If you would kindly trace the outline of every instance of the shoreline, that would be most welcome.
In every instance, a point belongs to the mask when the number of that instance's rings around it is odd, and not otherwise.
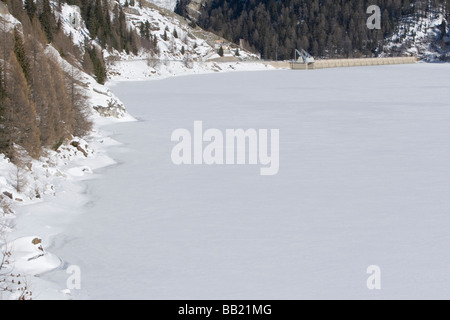
[[[92,137],[90,143],[97,154],[97,158],[79,158],[70,163],[66,170],[72,172],[72,176],[68,179],[58,179],[60,183],[56,185],[57,196],[46,198],[38,202],[20,206],[16,211],[17,217],[15,221],[18,226],[23,222],[30,229],[22,228],[14,230],[10,235],[18,235],[27,236],[38,233],[33,221],[40,222],[39,228],[44,231],[39,234],[43,239],[45,249],[52,253],[57,252],[59,248],[63,248],[65,244],[74,239],[65,238],[64,231],[77,226],[70,224],[81,218],[85,207],[95,201],[89,193],[89,183],[107,173],[109,169],[123,165],[111,156],[113,148],[122,148],[126,152],[127,146],[115,137],[114,130],[110,130],[111,127],[125,122],[108,119],[97,120],[95,126],[96,130]],[[70,294],[60,285],[65,283],[68,277],[65,270],[74,261],[65,261],[63,257],[59,257],[64,261],[60,267],[44,274],[40,277],[33,277],[33,283],[38,289],[43,288],[37,299],[75,299],[80,296],[76,293]],[[63,220],[55,225],[53,217],[61,218],[60,212],[64,214]],[[123,81],[116,82],[106,84],[108,88]],[[82,168],[88,166],[91,172],[83,172]],[[147,79],[135,82],[144,82],[151,79]],[[53,210],[48,212],[49,207]],[[137,123],[141,121],[134,119]]]
[[[104,129],[124,121],[108,121],[102,121],[95,123],[95,131],[86,139],[89,143],[89,152],[96,154],[87,158],[79,157],[71,160],[67,165],[57,168],[61,175],[52,178],[55,191],[55,195],[46,195],[39,199],[30,200],[22,204],[16,204],[13,222],[14,226],[12,231],[7,235],[9,243],[28,238],[32,235],[42,241],[42,246],[45,251],[46,255],[58,258],[61,262],[58,266],[46,265],[45,261],[40,261],[42,271],[35,275],[31,273],[24,275],[36,293],[31,299],[57,300],[72,299],[66,288],[60,286],[66,282],[61,280],[70,276],[65,272],[70,263],[64,256],[59,255],[58,251],[68,239],[65,239],[65,232],[73,227],[73,222],[84,214],[85,208],[95,200],[89,194],[89,181],[97,179],[102,175],[104,171],[121,164],[109,156],[112,148],[122,147],[121,143],[113,138],[114,134]],[[23,258],[14,256],[16,261]]]
[[[44,271],[36,275],[27,274],[25,278],[30,279],[31,286],[38,292],[32,299],[70,299],[74,298],[67,289],[61,287],[65,278],[70,276],[64,272],[71,263],[57,254],[59,248],[63,247],[65,230],[70,229],[76,219],[82,217],[86,206],[90,205],[94,200],[89,194],[89,182],[98,178],[107,170],[119,165],[116,159],[110,157],[111,148],[127,148],[121,142],[113,138],[115,134],[107,129],[117,124],[140,121],[127,112],[123,119],[94,116],[94,131],[85,139],[89,144],[89,158],[79,157],[70,160],[67,164],[57,168],[63,176],[53,177],[53,181],[56,195],[46,195],[39,199],[35,199],[14,205],[15,213],[13,230],[7,236],[7,244],[32,236],[42,240],[42,245],[48,256],[56,256],[62,263],[58,266],[43,266]],[[210,70],[204,70],[200,72],[180,72],[176,74],[167,74],[155,78],[110,80],[104,85],[108,91],[117,84],[127,82],[152,82],[156,80],[164,80],[178,77],[235,72],[273,71],[275,68],[264,69],[260,66],[255,69],[232,70],[224,70],[217,72]],[[95,104],[95,97],[91,103]]]

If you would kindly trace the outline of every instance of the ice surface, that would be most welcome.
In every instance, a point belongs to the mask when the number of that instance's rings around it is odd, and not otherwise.
[[[400,298],[447,298],[450,293],[450,232],[450,151],[449,64],[419,64],[305,71],[268,71],[201,75],[146,82],[123,82],[111,88],[139,122],[119,123],[106,128],[122,145],[110,147],[109,155],[117,161],[117,165],[96,171],[98,178],[85,181],[84,193],[91,199],[73,219],[68,228],[53,238],[51,251],[67,263],[81,266],[83,289],[70,291],[74,298],[203,299]],[[259,166],[174,166],[169,155],[174,144],[170,139],[172,131],[179,128],[192,129],[194,120],[202,120],[205,128],[230,129],[241,128],[280,129],[280,170],[277,176],[259,176]],[[366,286],[368,265],[378,265],[381,269],[381,291],[370,291]],[[61,269],[42,278],[60,282],[62,291],[67,276]]]

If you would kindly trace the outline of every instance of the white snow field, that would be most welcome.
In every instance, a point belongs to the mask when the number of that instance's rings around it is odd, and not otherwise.
[[[68,265],[78,265],[81,271],[81,290],[72,290],[69,295],[76,299],[415,299],[449,298],[450,294],[450,142],[449,64],[418,64],[300,71],[272,71],[214,74],[179,77],[157,81],[117,83],[110,88],[124,103],[128,110],[140,122],[120,123],[105,127],[121,145],[110,147],[109,154],[118,164],[97,171],[93,179],[81,182],[90,200],[72,219],[65,231],[55,236],[48,249]],[[280,129],[280,169],[276,176],[261,176],[256,165],[174,165],[171,160],[171,134],[175,129],[184,128],[192,131],[195,120],[202,120],[204,129]],[[380,266],[381,274],[381,290],[369,290],[367,268],[372,265]],[[63,290],[68,275],[61,269],[41,276]]]

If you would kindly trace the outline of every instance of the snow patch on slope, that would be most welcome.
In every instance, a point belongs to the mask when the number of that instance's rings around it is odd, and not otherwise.
[[[178,2],[178,0],[147,0],[147,1],[167,10],[174,11],[176,6]]]
[[[129,115],[120,99],[115,95],[104,85],[100,84],[91,76],[80,70],[77,70],[78,77],[85,87],[85,92],[89,99],[91,107],[91,116],[95,121],[101,118],[109,118],[109,121],[136,121],[133,117]],[[74,67],[61,57],[57,51],[53,46],[48,46],[46,49],[46,53],[52,56],[54,60],[59,62],[64,71],[71,73]]]
[[[109,76],[110,80],[107,84],[110,86],[117,82],[128,81],[158,80],[170,77],[186,75],[201,74],[220,72],[245,71],[251,71],[272,70],[276,68],[268,64],[253,62],[230,62],[226,63],[216,62],[204,62],[194,63],[192,68],[187,68],[183,62],[169,61],[158,66],[149,66],[147,62],[142,60],[130,61],[121,61],[109,66]]]
[[[63,29],[66,34],[71,36],[72,41],[77,45],[83,47],[85,39],[90,39],[89,33],[81,16],[81,12],[79,7],[75,5],[69,5],[65,3],[61,5],[61,10],[60,14],[56,9],[54,12],[59,18]]]
[[[149,23],[152,36],[156,36],[159,55],[154,55],[147,51],[141,50],[138,55],[115,52],[110,52],[105,49],[103,53],[107,64],[108,77],[110,81],[120,81],[154,79],[159,79],[171,76],[240,70],[240,71],[263,70],[273,68],[259,61],[259,56],[241,49],[236,45],[228,42],[224,39],[198,28],[194,28],[184,19],[175,14],[144,5],[141,9],[137,4],[125,10],[128,27],[136,29],[139,34],[142,24]],[[218,49],[221,45],[225,48],[223,57],[219,56]]]
[[[447,27],[444,34],[440,31],[443,23],[448,25],[443,12],[430,12],[425,16],[418,17],[408,16],[400,21],[398,29],[391,37],[385,40],[386,44],[383,49],[384,55],[407,55],[420,57],[426,61],[430,61],[448,60],[450,56],[448,49],[443,46],[444,41],[450,49],[450,40]]]
[[[213,34],[198,28],[194,28],[183,18],[171,12],[159,9],[145,3],[141,8],[136,1],[134,6],[123,7],[128,27],[134,29],[139,33],[142,25],[146,23],[150,25],[151,35],[157,37],[157,55],[149,50],[141,49],[137,55],[130,54],[109,49],[102,50],[106,62],[107,74],[110,81],[121,81],[165,78],[169,76],[240,70],[264,70],[272,67],[261,63],[257,55],[241,49],[236,45],[229,43],[225,40]],[[88,91],[96,114],[118,118],[125,120],[132,120],[120,100],[111,93],[106,87],[97,84],[93,78],[83,73],[84,81],[89,87]],[[85,40],[92,41],[81,17],[79,7],[63,4],[59,15],[66,34],[70,35],[74,42],[82,51]],[[173,11],[177,1],[147,1]],[[218,49],[222,44],[225,48],[223,57],[218,56]],[[125,6],[125,0],[119,0],[120,5]],[[70,66],[61,58],[63,64]]]

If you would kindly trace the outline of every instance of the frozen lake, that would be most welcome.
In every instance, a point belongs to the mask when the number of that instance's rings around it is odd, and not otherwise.
[[[71,264],[79,265],[82,273],[82,290],[75,293],[75,298],[138,299],[278,299],[331,298],[448,298],[450,293],[450,142],[449,65],[408,65],[298,71],[249,72],[178,77],[159,81],[120,83],[112,88],[139,122],[118,124],[106,128],[123,146],[112,148],[110,154],[120,164],[103,170],[98,178],[87,182],[92,201],[64,235],[71,241],[54,252]],[[280,167],[277,176],[261,176],[257,165],[190,165],[175,166],[171,160],[171,134],[175,129],[184,128],[192,131],[195,120],[203,120],[203,127],[222,130],[239,128],[280,129]],[[369,290],[366,285],[370,264],[381,268],[381,290]]]

